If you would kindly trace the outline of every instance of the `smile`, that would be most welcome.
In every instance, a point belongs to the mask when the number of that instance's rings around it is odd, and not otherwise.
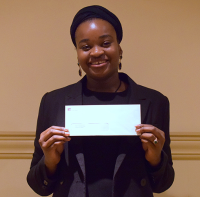
[[[98,65],[106,63],[105,59],[104,61],[92,62],[91,65]]]

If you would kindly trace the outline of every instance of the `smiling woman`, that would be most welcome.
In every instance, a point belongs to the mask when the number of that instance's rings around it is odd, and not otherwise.
[[[100,91],[113,92],[117,88],[120,83],[118,72],[119,62],[120,56],[122,56],[122,51],[117,39],[116,33],[112,25],[106,21],[101,19],[91,19],[93,20],[88,20],[80,24],[77,29],[75,35],[76,41],[77,53],[79,65],[85,72],[87,76],[87,85],[89,89],[96,91]],[[100,86],[96,87],[94,85],[95,80],[101,81]],[[120,89],[117,91],[123,91],[126,89]]]
[[[41,195],[50,195],[52,192],[54,197],[68,196],[75,197],[152,197],[154,192],[160,193],[168,189],[173,182],[174,178],[170,146],[169,127],[169,102],[167,97],[156,91],[136,84],[127,74],[117,72],[121,68],[122,50],[120,44],[123,35],[121,23],[117,17],[107,9],[100,6],[90,6],[82,9],[75,15],[70,29],[72,41],[76,48],[79,68],[79,75],[82,68],[87,75],[77,83],[45,94],[42,99],[38,118],[34,152],[30,170],[27,177],[27,180],[31,188],[37,193]],[[65,105],[112,105],[115,104],[139,104],[141,107],[141,124],[135,126],[138,136],[123,136],[123,129],[120,136],[104,136],[70,137],[70,132],[68,128],[64,128],[65,118]]]

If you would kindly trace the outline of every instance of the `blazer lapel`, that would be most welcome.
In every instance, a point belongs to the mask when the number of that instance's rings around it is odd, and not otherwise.
[[[64,92],[61,96],[64,98],[60,99],[61,101],[61,103],[57,104],[59,105],[55,107],[59,108],[56,110],[58,111],[56,115],[56,122],[55,122],[57,126],[61,126],[64,127],[65,125],[65,105],[81,105],[82,103],[82,82],[84,78],[83,79],[76,83],[66,87],[64,90]]]
[[[141,108],[141,123],[143,123],[145,122],[145,118],[147,114],[150,103],[150,101],[145,97],[147,96],[143,95],[140,89],[140,86],[138,85],[130,78],[125,74],[124,73],[120,73],[120,76],[121,80],[122,80],[129,84],[130,87],[129,88],[131,89],[129,97],[129,104],[140,104]],[[124,138],[124,141],[122,140],[119,151],[119,154],[116,160],[116,162],[114,172],[114,176],[115,176],[119,169],[126,156],[127,150],[128,152],[129,144],[126,140],[128,138]],[[137,139],[135,138],[131,140],[131,143],[135,143]]]
[[[140,104],[141,108],[141,123],[144,123],[145,119],[146,116],[149,108],[150,102],[147,98],[147,95],[144,94],[142,90],[141,86],[137,85],[132,79],[128,77],[128,82],[130,85],[131,91],[129,100],[129,104]]]
[[[65,105],[82,105],[82,88],[83,80],[85,80],[85,78],[82,79],[82,80],[75,84],[71,86],[69,91],[66,95],[65,100]],[[83,151],[82,142],[82,138],[80,137],[72,137],[72,141],[68,143],[73,143],[73,148],[75,152],[77,160],[84,176],[84,181],[85,179],[85,165]],[[65,158],[68,165],[69,165],[70,162],[68,158],[68,145],[69,144],[65,145]]]

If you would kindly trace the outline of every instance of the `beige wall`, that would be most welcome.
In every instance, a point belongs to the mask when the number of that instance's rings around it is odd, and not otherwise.
[[[100,3],[115,13],[121,20],[124,32],[124,37],[121,45],[123,50],[122,71],[127,73],[138,83],[158,90],[169,97],[171,105],[171,133],[185,133],[189,136],[191,131],[199,135],[200,99],[199,85],[200,81],[199,75],[200,55],[200,0],[127,0],[121,1],[109,0],[93,1],[89,0],[85,1],[77,0],[69,1],[57,0],[0,0],[0,92],[1,96],[0,109],[0,133],[8,133],[12,136],[20,132],[31,133],[35,130],[38,109],[41,97],[46,92],[79,81],[76,52],[70,39],[69,28],[73,17],[78,10],[84,6]],[[5,156],[0,158],[0,192],[4,191],[4,196],[35,196],[25,183],[25,176],[28,170],[30,159],[13,159],[11,155],[7,160]],[[192,151],[187,159],[175,160],[176,180],[171,189],[161,196],[172,197],[199,196],[200,191],[197,178],[200,174],[199,165],[199,152]],[[0,145],[0,155],[8,153]],[[178,155],[187,154],[187,147],[183,152]],[[181,149],[178,140],[175,147]],[[200,143],[193,138],[194,142]],[[194,153],[198,156],[193,158]],[[188,147],[191,148],[192,142]]]
[[[35,131],[35,126],[39,103],[42,96],[45,92],[64,86],[79,80],[76,53],[74,47],[70,39],[69,28],[73,17],[78,10],[84,6],[99,3],[114,12],[120,19],[122,23],[124,32],[124,37],[122,43],[123,52],[122,70],[130,75],[137,83],[156,89],[160,91],[169,97],[171,105],[171,131],[182,132],[195,131],[199,131],[200,103],[200,93],[199,88],[200,80],[199,76],[200,52],[200,0],[166,0],[162,1],[158,0],[132,0],[116,1],[108,0],[96,1],[87,0],[87,2],[75,0],[71,1],[63,0],[36,0],[32,1],[28,0],[0,0],[0,90],[1,94],[0,111],[0,131]]]

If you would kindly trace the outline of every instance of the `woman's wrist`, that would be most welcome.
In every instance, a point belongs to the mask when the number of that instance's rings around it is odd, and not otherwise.
[[[150,160],[149,163],[154,169],[155,167],[156,169],[157,165],[158,167],[161,161],[161,154],[160,157],[157,159],[155,159],[151,162]]]
[[[48,162],[44,162],[45,164],[46,171],[47,175],[49,178],[54,176],[55,173],[57,168],[57,164],[49,164]]]

